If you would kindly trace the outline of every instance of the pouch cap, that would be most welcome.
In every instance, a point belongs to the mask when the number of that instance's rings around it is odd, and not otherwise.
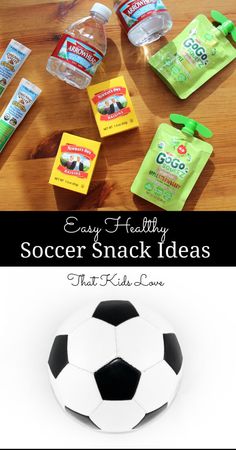
[[[212,10],[211,13],[211,17],[217,22],[221,24],[218,28],[226,37],[230,33],[232,37],[235,42],[236,42],[236,27],[233,21],[230,20],[225,16],[219,12],[215,10]]]
[[[182,115],[176,114],[171,114],[170,116],[170,120],[175,123],[184,125],[184,126],[181,131],[191,136],[194,136],[195,132],[197,132],[206,138],[211,138],[213,135],[212,131],[202,124],[192,119]]]

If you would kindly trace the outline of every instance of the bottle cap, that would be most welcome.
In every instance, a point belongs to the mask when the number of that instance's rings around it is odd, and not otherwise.
[[[94,12],[98,14],[103,17],[106,21],[108,21],[112,13],[112,11],[106,6],[100,3],[96,2],[92,7],[90,10],[90,12]]]
[[[211,138],[213,135],[212,131],[200,123],[192,119],[182,115],[176,114],[171,114],[170,116],[170,120],[175,123],[185,125],[182,129],[183,132],[189,135],[194,136],[194,135],[196,131],[204,137],[207,138]]]
[[[225,16],[219,12],[215,10],[212,10],[211,13],[212,18],[217,22],[221,24],[218,28],[226,37],[230,33],[232,37],[235,42],[236,42],[236,27],[232,21],[230,20]]]

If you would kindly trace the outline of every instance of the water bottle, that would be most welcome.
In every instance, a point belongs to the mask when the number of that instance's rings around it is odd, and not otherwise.
[[[141,46],[157,40],[171,29],[172,25],[172,20],[162,0],[114,0],[114,8],[126,32],[131,43],[136,46]]]
[[[48,60],[47,67],[48,72],[71,85],[80,89],[84,89],[90,84],[92,77],[106,54],[107,46],[107,40],[104,26],[108,21],[112,13],[110,9],[101,3],[95,3],[91,8],[89,16],[79,20],[69,26],[60,39],[54,51]]]

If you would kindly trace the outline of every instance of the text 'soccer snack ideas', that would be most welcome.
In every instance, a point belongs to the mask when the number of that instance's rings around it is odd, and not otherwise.
[[[137,119],[125,81],[122,75],[116,78],[94,85],[88,87],[87,89],[91,105],[99,131],[101,137],[104,137],[139,127]]]
[[[202,15],[197,16],[173,41],[169,43],[149,59],[149,63],[153,69],[178,97],[185,99],[236,58],[236,50],[228,38],[230,34],[236,43],[236,29],[234,23],[217,11],[211,11],[212,18],[221,25],[216,27],[210,22],[206,16]]]
[[[131,192],[166,210],[175,211],[182,210],[187,198],[192,190],[196,182],[208,160],[213,150],[211,145],[195,137],[193,133],[197,132],[206,138],[210,138],[213,134],[209,129],[197,122],[184,116],[172,113],[170,117],[172,122],[185,125],[181,130],[167,124],[162,124],[157,131],[131,188]]]
[[[54,164],[49,182],[51,184],[83,194],[87,194],[96,162],[101,143],[96,141],[80,137],[67,133],[63,133],[56,158]]]

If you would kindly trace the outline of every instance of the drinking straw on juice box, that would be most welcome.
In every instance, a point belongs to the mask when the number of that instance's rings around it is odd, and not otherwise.
[[[2,96],[7,87],[13,79],[22,66],[25,61],[31,52],[31,50],[22,44],[13,39],[12,39],[8,45],[0,60],[0,97]]]
[[[97,159],[101,143],[96,141],[84,138],[67,133],[63,133],[49,181],[50,184],[74,191],[83,194],[87,194]]]
[[[29,81],[23,78],[20,82],[12,98],[4,111],[0,117],[0,153],[2,152],[5,146],[12,135],[24,118],[42,91],[35,85]]]

